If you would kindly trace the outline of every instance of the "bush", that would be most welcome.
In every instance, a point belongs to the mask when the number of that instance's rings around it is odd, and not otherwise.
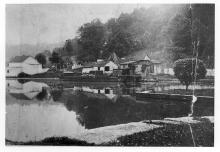
[[[186,85],[186,90],[187,90],[189,85],[193,82],[200,79],[205,78],[206,73],[206,69],[202,61],[198,59],[197,60],[197,67],[196,64],[196,59],[194,58],[184,58],[186,59],[181,59],[177,60],[174,64],[174,70],[175,76],[179,79],[182,84]],[[196,73],[195,70],[195,65],[196,67]]]
[[[44,67],[47,61],[46,58],[46,56],[40,53],[36,55],[35,58],[41,65],[42,63],[42,67]]]

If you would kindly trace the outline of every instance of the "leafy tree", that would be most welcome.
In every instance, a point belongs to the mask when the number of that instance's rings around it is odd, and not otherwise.
[[[42,63],[42,67],[44,67],[47,61],[46,62],[46,58],[45,55],[44,55],[40,53],[36,55],[35,58],[41,65]]]
[[[63,62],[61,57],[57,52],[53,51],[52,55],[49,59],[53,65],[54,63],[57,69],[63,68],[62,67]]]
[[[206,74],[206,69],[202,61],[198,59],[197,58],[197,63],[195,58],[184,58],[186,59],[181,59],[177,60],[174,64],[174,70],[175,76],[179,79],[182,84],[186,85],[186,90],[187,90],[189,85],[197,80],[204,78]]]
[[[119,57],[123,57],[136,50],[140,50],[141,43],[136,39],[136,35],[138,35],[132,31],[136,31],[135,30],[131,30],[131,26],[133,22],[132,16],[128,14],[121,14],[119,18],[117,19],[115,19],[113,18],[108,21],[106,25],[108,30],[107,41],[104,49],[105,51],[104,53],[105,57],[106,57],[113,52],[115,52]]]
[[[182,50],[181,53],[182,53],[190,55],[190,52],[192,55],[192,46],[191,31],[191,27],[190,18],[187,18],[181,14],[178,14],[172,18],[169,24],[167,31],[168,36],[170,40],[171,44],[174,48],[176,48],[176,51],[172,53],[178,54],[179,53],[180,53],[178,50]],[[175,60],[177,58],[174,58],[174,62]]]
[[[78,47],[79,43],[78,45],[78,39],[76,38],[72,39],[70,39],[66,40],[65,44],[64,45],[62,52],[61,50],[62,54],[61,52],[62,55],[66,55],[70,56],[75,55],[78,53],[79,45]]]
[[[81,61],[95,61],[101,55],[100,53],[103,48],[103,46],[105,42],[105,29],[104,24],[101,23],[100,20],[96,19],[92,21],[92,22],[84,24],[84,25],[80,27],[78,31],[79,35],[78,43],[80,46],[81,47],[79,51],[78,52],[78,59]]]
[[[170,43],[171,46],[175,48],[180,48],[176,50],[178,50],[182,49],[182,51],[176,51],[172,53],[177,54],[173,56],[179,57],[179,54],[183,54],[183,56],[187,56],[189,57],[194,56],[193,51],[193,43],[200,43],[199,49],[198,56],[205,61],[207,61],[207,66],[210,61],[211,56],[214,56],[214,22],[214,6],[212,5],[204,5],[194,4],[193,6],[192,4],[192,9],[190,9],[189,5],[183,5],[182,7],[182,11],[180,11],[171,18],[167,27],[165,34]],[[174,58],[174,62],[177,58]],[[206,21],[210,21],[210,23],[208,22]]]
[[[116,33],[112,33],[107,42],[106,49],[107,53],[109,54],[113,52],[114,52],[120,57],[122,57],[129,54],[130,53],[135,50],[135,47],[134,42],[130,34],[123,31],[119,31]]]

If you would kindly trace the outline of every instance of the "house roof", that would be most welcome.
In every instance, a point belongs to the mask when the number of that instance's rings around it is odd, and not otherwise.
[[[108,61],[112,61],[117,64],[119,64],[120,60],[120,59],[116,54],[114,51],[110,56],[109,55]]]
[[[123,62],[119,64],[123,65],[126,64],[124,65],[128,64],[131,64],[137,62],[135,61],[126,61],[128,62]]]
[[[10,93],[11,96],[19,100],[32,100],[26,96],[22,93]]]
[[[28,58],[31,56],[27,56],[23,55],[24,56],[17,56],[12,59],[11,62],[19,63],[23,62]]]
[[[151,60],[147,54],[144,58],[144,60]]]
[[[84,64],[83,68],[84,67],[86,68],[93,67],[104,67],[107,63],[111,61],[118,65],[119,65],[120,61],[120,58],[114,53],[112,53],[107,60],[105,60],[97,62],[92,62]]]
[[[157,60],[151,60],[152,63],[156,64],[160,64],[161,62]]]

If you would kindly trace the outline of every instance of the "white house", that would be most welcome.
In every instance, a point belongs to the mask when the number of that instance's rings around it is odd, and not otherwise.
[[[119,65],[116,63],[110,60],[104,61],[102,60],[98,60],[98,61],[94,63],[90,63],[84,66],[82,70],[82,73],[89,73],[91,71],[103,71],[104,74],[109,74],[113,73],[114,68],[115,69],[119,69]]]
[[[114,69],[118,69],[119,67],[117,64],[112,61],[103,61],[101,62],[97,62],[93,67],[93,71],[103,71],[103,73],[108,74],[114,73],[113,72]]]
[[[93,67],[91,66],[84,66],[82,69],[82,73],[85,74],[87,74],[91,72],[89,71],[93,71]]]
[[[37,60],[30,56],[26,56],[22,55],[24,56],[17,56],[11,60],[6,69],[6,77],[17,77],[20,73],[24,73],[30,75],[38,74],[40,73],[44,73],[48,71],[48,68],[43,69],[42,66]]]

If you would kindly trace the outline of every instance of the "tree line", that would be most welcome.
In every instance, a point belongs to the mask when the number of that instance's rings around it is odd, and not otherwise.
[[[110,19],[103,24],[99,19],[95,19],[90,22],[86,23],[79,27],[76,37],[66,40],[64,46],[54,49],[50,58],[50,62],[57,64],[62,63],[61,56],[77,56],[77,60],[82,63],[95,61],[100,58],[107,58],[114,51],[119,57],[123,57],[140,50],[147,50],[152,53],[160,51],[160,57],[164,57],[160,60],[168,61],[172,63],[179,59],[196,56],[193,52],[193,45],[199,43],[198,47],[198,58],[204,61],[207,67],[214,68],[214,4],[195,4],[191,5],[185,4],[177,5],[156,5],[149,8],[137,8],[131,13],[122,13],[119,17]]]

